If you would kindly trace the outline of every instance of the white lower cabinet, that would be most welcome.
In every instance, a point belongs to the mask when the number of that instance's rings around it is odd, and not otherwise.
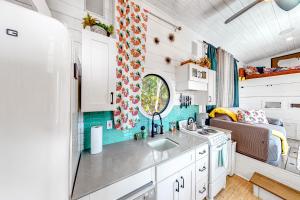
[[[179,198],[179,185],[180,183],[178,178],[178,174],[175,174],[171,176],[157,184],[157,200],[178,200]]]
[[[195,200],[195,164],[193,164],[191,165],[179,172],[180,185],[179,192],[179,199],[182,200]]]
[[[208,145],[203,145],[196,150],[196,154],[198,151],[198,155],[202,154],[201,155],[201,156],[196,157],[196,179],[195,177],[196,183],[196,190],[195,188],[196,196],[196,200],[201,200],[205,198],[207,196],[208,192],[208,172],[209,168],[208,161],[209,161],[208,154]],[[206,154],[201,153],[202,151],[203,153],[205,149]]]
[[[204,199],[207,195],[208,171],[208,146],[209,145],[205,144],[183,155],[177,157],[156,167],[157,193],[157,200],[199,200]]]
[[[204,144],[197,148],[156,166],[129,177],[82,198],[79,200],[113,200],[121,198],[126,200],[153,199],[154,195],[150,198],[144,196],[140,197],[143,193],[152,190],[154,193],[154,188],[156,184],[156,200],[202,200],[207,196],[208,180],[208,145]],[[148,184],[153,183],[150,187]]]
[[[195,200],[195,164],[191,164],[191,165],[185,168],[179,172],[169,177],[157,184],[157,200]]]
[[[196,183],[196,198],[197,200],[201,200],[205,198],[207,195],[208,185],[207,181],[205,182],[206,181],[200,182],[202,181]]]

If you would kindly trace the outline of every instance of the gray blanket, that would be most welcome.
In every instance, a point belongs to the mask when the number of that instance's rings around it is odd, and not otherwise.
[[[279,163],[281,159],[281,155],[282,149],[281,140],[277,137],[272,135],[271,131],[274,130],[278,131],[282,133],[286,136],[286,131],[284,127],[270,124],[256,124],[255,126],[266,128],[270,130],[269,147],[267,163],[271,164],[272,165],[278,166]]]

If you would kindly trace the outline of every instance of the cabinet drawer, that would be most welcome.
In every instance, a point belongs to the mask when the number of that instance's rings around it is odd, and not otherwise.
[[[207,196],[208,186],[207,182],[197,182],[196,185],[196,200],[201,200],[205,198]]]
[[[201,159],[196,162],[196,182],[202,181],[201,182],[205,181],[205,183],[208,179],[208,157],[205,157]]]
[[[207,145],[203,145],[197,148],[196,151],[196,160],[198,160],[202,158],[207,156],[208,154],[208,145],[206,144]]]
[[[151,182],[154,184],[155,180],[154,181],[155,167],[148,169],[118,182],[110,186],[104,188],[98,191],[91,194],[90,195],[90,200],[104,200],[102,199],[109,200],[114,200],[122,197],[128,194],[137,189],[142,187]]]
[[[157,182],[159,182],[173,174],[179,171],[189,165],[195,162],[195,150],[193,150],[191,151],[164,163],[161,164],[156,167],[157,171],[156,172],[157,177],[156,178]]]

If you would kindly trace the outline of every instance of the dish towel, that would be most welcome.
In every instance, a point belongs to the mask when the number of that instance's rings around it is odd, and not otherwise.
[[[218,152],[218,167],[225,167],[227,170],[228,166],[228,158],[227,151],[227,147],[225,144],[225,147],[221,148]]]

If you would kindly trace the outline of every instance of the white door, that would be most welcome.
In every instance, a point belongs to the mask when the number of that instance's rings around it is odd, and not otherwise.
[[[162,181],[157,184],[157,200],[179,200],[179,193],[181,192],[180,183],[180,179],[178,178],[178,174],[175,174],[166,179]]]
[[[216,105],[216,71],[212,70],[208,70],[208,77],[209,75],[208,80],[208,105]]]
[[[179,194],[179,199],[182,200],[194,200],[195,198],[195,164],[193,164],[188,167],[182,170],[179,174],[180,189]]]
[[[100,111],[105,111],[112,110],[114,102],[115,80],[116,54],[115,41],[111,38],[95,33],[88,31],[83,31],[82,40],[82,100],[81,109],[83,112]]]

